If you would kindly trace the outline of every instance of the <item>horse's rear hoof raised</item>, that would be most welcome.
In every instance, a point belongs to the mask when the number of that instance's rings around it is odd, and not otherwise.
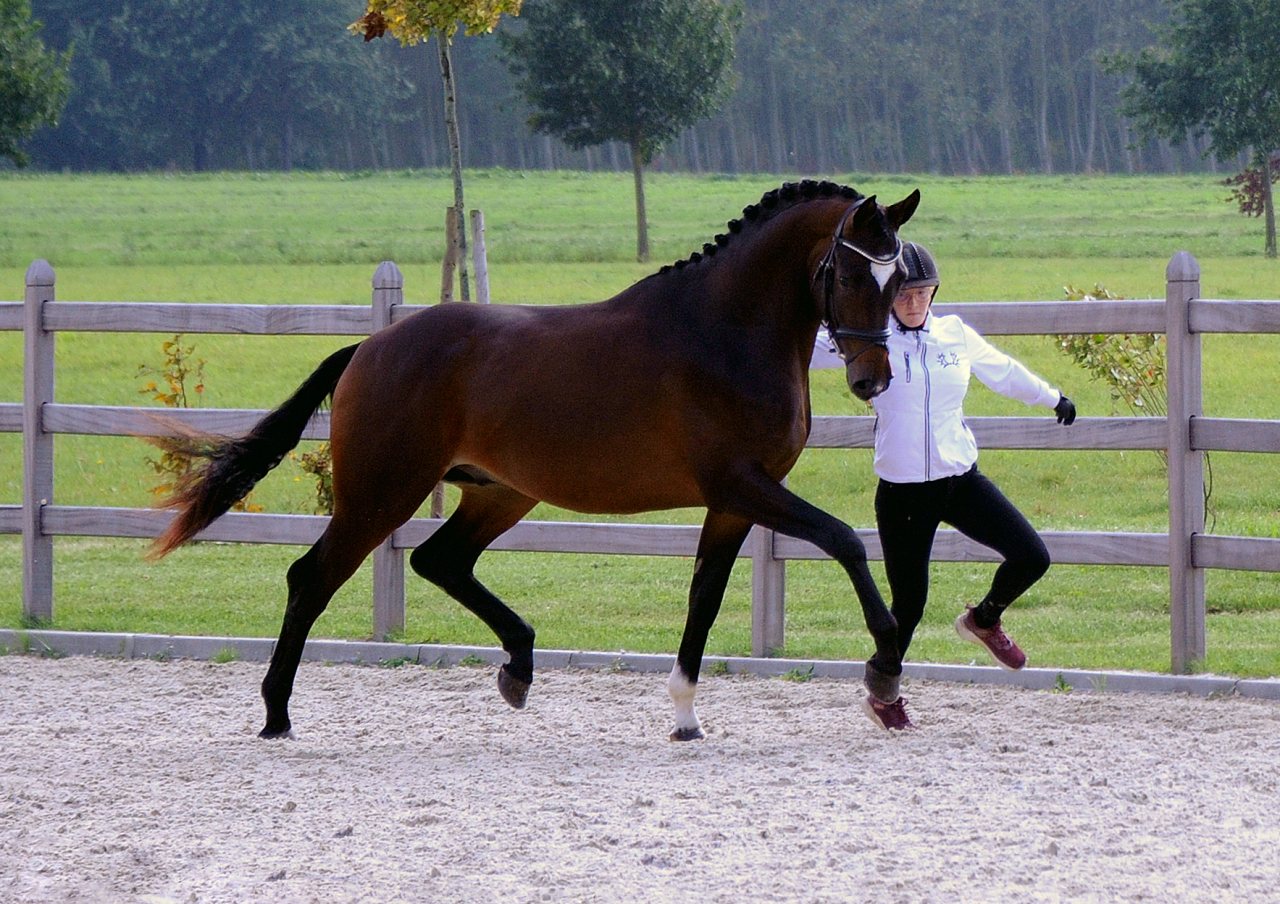
[[[670,733],[669,738],[672,741],[687,741],[700,740],[705,738],[705,734],[700,727],[696,726],[689,728],[677,728]]]
[[[499,691],[504,700],[512,707],[516,709],[523,709],[527,701],[527,697],[531,683],[511,676],[505,664],[499,668],[497,679]]]

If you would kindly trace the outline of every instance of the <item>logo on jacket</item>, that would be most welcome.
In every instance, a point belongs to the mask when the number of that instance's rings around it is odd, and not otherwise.
[[[951,352],[949,355],[944,352],[940,352],[938,356],[938,363],[944,368],[952,366],[960,366],[961,363],[956,352]]]

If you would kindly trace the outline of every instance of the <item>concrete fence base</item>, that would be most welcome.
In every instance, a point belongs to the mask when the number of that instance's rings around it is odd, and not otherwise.
[[[919,663],[906,663],[903,673],[908,679],[1021,687],[1034,690],[1065,690],[1094,692],[1179,693],[1199,696],[1232,695],[1280,701],[1280,679],[1242,679],[1224,676],[1032,668],[1012,672],[989,666]],[[97,656],[128,659],[168,659],[269,661],[275,645],[274,639],[0,629],[0,653],[56,656]],[[427,644],[406,644],[315,639],[307,641],[302,659],[311,661],[391,665],[410,664],[442,668],[465,664],[502,664],[508,656],[501,648]],[[704,659],[704,676],[723,666],[725,673],[772,677],[823,678],[861,680],[864,662],[709,656]],[[674,655],[627,652],[536,650],[535,669],[575,668],[667,673],[673,668]]]

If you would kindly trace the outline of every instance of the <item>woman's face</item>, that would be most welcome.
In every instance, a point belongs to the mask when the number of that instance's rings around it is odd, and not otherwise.
[[[895,315],[902,324],[909,328],[919,328],[925,322],[936,287],[927,286],[902,290],[896,296],[893,307]]]

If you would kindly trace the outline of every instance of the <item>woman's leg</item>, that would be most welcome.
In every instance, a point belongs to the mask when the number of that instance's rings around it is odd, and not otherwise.
[[[989,479],[975,469],[957,479],[942,519],[970,538],[999,552],[1005,559],[997,569],[989,593],[974,609],[974,620],[980,628],[988,628],[998,624],[1004,610],[1045,574],[1050,564],[1049,554],[1041,538],[1027,520]]]
[[[878,486],[875,501],[877,524],[892,601],[891,610],[897,621],[899,654],[904,657],[923,614],[929,589],[929,563],[932,545],[939,524],[944,494],[941,485],[944,481],[914,484],[894,484],[881,480]],[[869,664],[877,665],[873,656]]]

